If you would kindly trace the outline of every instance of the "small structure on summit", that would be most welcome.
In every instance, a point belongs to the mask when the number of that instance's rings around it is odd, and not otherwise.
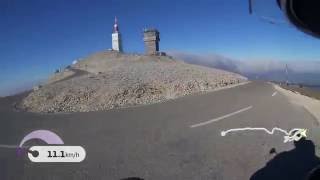
[[[159,43],[160,39],[159,34],[160,34],[158,30],[156,29],[144,29],[144,39],[146,54],[149,55],[159,55]]]
[[[118,24],[116,16],[115,18],[115,23],[113,28],[112,39],[112,50],[120,52],[122,52],[122,46],[121,33],[120,35]]]
[[[144,39],[145,49],[145,53],[148,55],[156,55],[165,56],[166,54],[167,53],[161,52],[159,52],[159,44],[160,38],[159,36],[160,34],[158,30],[154,28],[143,29],[144,36],[143,41]],[[118,21],[116,17],[115,18],[115,22],[113,27],[112,40],[112,49],[108,49],[114,51],[123,52],[122,42],[121,35],[119,30]]]

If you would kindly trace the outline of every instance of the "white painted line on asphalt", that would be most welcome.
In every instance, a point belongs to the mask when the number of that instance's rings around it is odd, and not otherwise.
[[[278,93],[276,92],[275,92],[271,95],[274,96]]]
[[[249,106],[245,108],[239,110],[225,115],[211,120],[196,124],[190,126],[190,128],[193,128],[203,126],[211,123],[216,122],[221,120],[235,115],[248,110],[252,108],[252,106]]]
[[[0,148],[18,148],[18,145],[10,145],[0,144]]]
[[[0,144],[0,148],[25,148],[25,146],[20,147],[19,145],[12,145]]]

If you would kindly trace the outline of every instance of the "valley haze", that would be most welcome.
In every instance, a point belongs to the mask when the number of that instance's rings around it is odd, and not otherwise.
[[[253,80],[281,81],[284,82],[286,81],[285,67],[288,66],[289,81],[292,83],[299,83],[307,85],[320,86],[320,61],[296,61],[266,60],[259,59],[255,60],[240,60],[221,55],[215,54],[214,53],[208,54],[201,54],[186,52],[172,51],[167,53],[176,58],[184,60],[185,62],[199,65],[221,69],[241,74]]]

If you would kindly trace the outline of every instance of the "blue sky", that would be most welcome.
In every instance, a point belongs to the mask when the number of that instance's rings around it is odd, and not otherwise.
[[[310,37],[283,23],[271,24],[260,18],[264,16],[272,17],[279,21],[284,21],[281,13],[272,1],[256,0],[254,7],[255,15],[248,15],[248,0],[183,0],[179,1],[167,0],[156,1],[148,0],[80,0],[76,1],[68,0],[1,0],[0,5],[0,65],[1,69],[0,80],[0,95],[7,94],[33,82],[44,79],[56,69],[69,64],[74,60],[111,47],[111,33],[115,15],[118,17],[120,29],[123,37],[124,48],[125,52],[135,52],[142,53],[144,49],[142,39],[142,29],[146,27],[155,27],[159,29],[161,38],[160,47],[162,51],[182,51],[194,53],[213,53],[241,60],[272,59],[283,61],[320,61],[320,40]]]

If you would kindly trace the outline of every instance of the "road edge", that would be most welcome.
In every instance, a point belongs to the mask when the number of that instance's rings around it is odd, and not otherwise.
[[[305,108],[318,122],[320,125],[320,100],[315,99],[311,97],[306,96],[299,93],[294,92],[287,90],[283,88],[278,85],[272,83],[273,87],[282,94],[286,96],[293,104],[296,104],[301,106]]]

